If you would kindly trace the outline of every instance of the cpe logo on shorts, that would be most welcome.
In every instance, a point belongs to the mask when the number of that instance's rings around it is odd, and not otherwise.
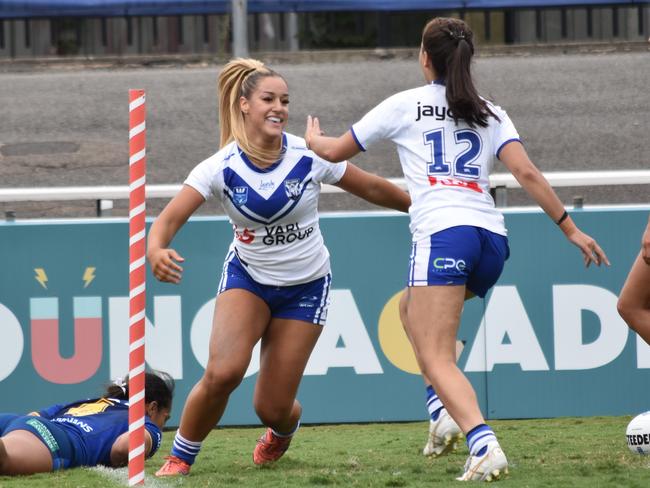
[[[460,259],[457,260],[453,258],[445,257],[438,257],[433,260],[433,264],[434,270],[440,272],[452,269],[454,269],[459,272],[463,272],[466,268],[466,264],[464,260]]]

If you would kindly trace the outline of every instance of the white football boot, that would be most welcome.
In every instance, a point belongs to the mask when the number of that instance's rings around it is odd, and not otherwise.
[[[508,463],[505,455],[497,440],[487,443],[487,449],[484,455],[480,456],[469,456],[465,464],[463,476],[456,478],[459,481],[484,481],[489,482],[501,479],[508,474]]]
[[[440,412],[438,419],[436,421],[430,420],[428,440],[423,449],[423,455],[437,457],[456,450],[459,442],[463,436],[462,431],[444,407]]]

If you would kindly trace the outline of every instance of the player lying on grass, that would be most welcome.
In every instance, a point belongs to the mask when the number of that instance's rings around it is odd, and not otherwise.
[[[28,415],[0,414],[0,475],[24,475],[82,466],[104,465],[111,467],[125,466],[128,461],[128,384],[120,381],[109,386],[101,398],[82,400],[66,404],[54,405]],[[155,453],[161,442],[161,431],[170,414],[172,403],[174,381],[169,375],[160,372],[146,373],[145,386],[146,391],[145,402],[145,451],[148,458]]]

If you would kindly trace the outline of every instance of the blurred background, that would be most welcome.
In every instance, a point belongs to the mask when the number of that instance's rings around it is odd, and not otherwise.
[[[328,134],[341,134],[385,97],[424,83],[417,56],[422,27],[433,16],[464,17],[476,34],[474,74],[481,93],[506,109],[533,161],[549,178],[574,219],[606,249],[613,266],[607,269],[583,269],[578,252],[563,240],[555,225],[522,190],[495,186],[496,204],[504,209],[513,251],[505,272],[489,298],[468,302],[458,338],[467,344],[458,362],[469,374],[489,418],[552,417],[570,415],[616,415],[640,411],[650,405],[650,390],[642,388],[650,365],[650,347],[630,333],[616,312],[617,295],[637,252],[650,201],[650,103],[649,2],[581,0],[171,0],[0,0],[0,253],[10,257],[0,277],[0,324],[6,337],[0,349],[0,391],[24,391],[31,384],[30,395],[0,395],[0,410],[21,410],[84,391],[125,372],[128,323],[127,223],[128,212],[128,89],[145,89],[147,104],[147,189],[167,185],[177,189],[192,168],[218,150],[217,75],[231,56],[251,56],[265,61],[288,80],[291,102],[288,132],[303,135],[307,114],[317,115]],[[398,318],[398,293],[403,286],[409,248],[406,215],[338,211],[374,208],[347,194],[324,193],[319,209],[338,212],[323,216],[322,225],[337,278],[329,321],[301,390],[310,422],[424,419],[420,377],[403,364],[414,359]],[[148,363],[179,378],[178,395],[182,399],[205,366],[215,286],[232,233],[215,198],[203,206],[173,244],[187,256],[184,284],[174,287],[148,280]],[[382,141],[354,159],[354,163],[381,176],[399,178],[402,174],[394,146]],[[226,423],[257,422],[249,404],[254,373],[232,399]],[[75,324],[85,304],[93,304],[95,331],[91,340],[76,339]],[[147,216],[155,217],[174,192],[147,200]],[[32,330],[39,317],[48,320],[48,329]],[[494,173],[504,175],[507,169],[497,163]],[[106,187],[122,189],[107,197]]]
[[[649,45],[650,5],[647,1],[551,0],[272,0],[87,0],[0,0],[0,218],[16,218],[126,215],[127,201],[123,198],[108,202],[100,213],[101,198],[86,200],[14,201],[1,189],[60,187],[127,184],[127,89],[145,88],[148,102],[148,184],[180,184],[192,168],[218,150],[216,79],[223,64],[232,56],[253,56],[268,63],[288,80],[292,102],[288,131],[301,136],[307,114],[318,115],[329,134],[341,133],[387,96],[423,83],[416,57],[422,28],[434,15],[465,18],[475,33],[476,59],[473,70],[481,93],[508,110],[534,162],[545,172],[648,170],[650,109],[647,81],[650,77]],[[604,175],[588,186],[556,188],[565,204],[647,204],[649,176],[620,185]],[[386,177],[402,176],[395,149],[387,141],[356,157],[354,163]],[[366,209],[372,207],[346,194],[323,194],[321,210]],[[522,191],[514,189],[498,205],[535,205]],[[155,216],[169,199],[151,199],[147,210]],[[222,214],[221,205],[211,202],[201,208],[201,213]]]
[[[422,19],[437,16],[461,17],[471,24],[480,45],[512,45],[531,43],[642,41],[649,38],[650,9],[647,1],[633,0],[382,0],[170,0],[142,1],[4,0],[0,2],[0,59],[49,56],[107,56],[169,54],[194,54],[229,55],[238,24],[231,22],[233,16],[245,15],[246,42],[251,51],[290,51],[313,49],[414,47],[419,45]]]

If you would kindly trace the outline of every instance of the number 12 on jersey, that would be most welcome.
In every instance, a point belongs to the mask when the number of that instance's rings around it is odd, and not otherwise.
[[[427,163],[427,175],[463,177],[474,179],[480,178],[481,164],[476,162],[482,150],[482,143],[480,135],[476,131],[469,129],[462,129],[454,131],[455,146],[465,146],[460,148],[461,152],[456,155],[453,163],[446,161],[446,156],[444,128],[434,129],[423,134],[424,142],[425,146],[430,146],[431,154],[431,163]]]

